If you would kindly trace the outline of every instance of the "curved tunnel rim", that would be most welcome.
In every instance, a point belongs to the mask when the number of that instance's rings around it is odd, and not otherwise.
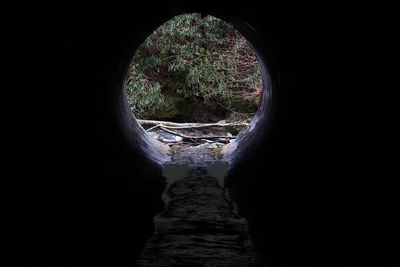
[[[168,15],[161,19],[157,18],[152,20],[151,26],[139,33],[141,41],[136,39],[132,36],[132,40],[135,40],[129,47],[127,52],[122,58],[119,68],[119,75],[114,80],[113,89],[113,100],[112,107],[117,111],[116,115],[118,123],[118,127],[124,137],[125,142],[128,148],[144,157],[150,165],[154,166],[161,170],[162,164],[171,160],[162,143],[150,137],[150,136],[138,122],[132,111],[130,110],[127,98],[126,84],[129,66],[138,47],[153,31],[174,17],[182,14],[199,13],[213,16],[222,20],[232,26],[248,41],[257,57],[257,61],[260,69],[263,83],[262,97],[256,114],[249,126],[235,141],[230,144],[227,152],[223,159],[229,162],[231,171],[236,166],[244,163],[248,155],[254,153],[259,143],[263,141],[267,136],[269,124],[272,118],[271,112],[274,106],[273,95],[272,77],[269,68],[269,51],[265,41],[262,37],[252,25],[244,20],[230,15],[213,13],[214,12],[200,12],[186,11]]]

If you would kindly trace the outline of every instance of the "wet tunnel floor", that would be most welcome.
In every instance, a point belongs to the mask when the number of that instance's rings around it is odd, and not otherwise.
[[[155,230],[153,235],[148,241],[137,263],[139,267],[177,266],[210,267],[228,266],[232,267],[263,266],[256,254],[248,233],[248,227],[245,219],[236,213],[234,203],[230,201],[223,187],[223,176],[227,169],[227,163],[216,159],[213,152],[209,149],[202,147],[188,147],[175,154],[172,161],[165,165],[165,175],[167,179],[167,185],[163,195],[163,199],[166,205],[164,210],[154,218]]]

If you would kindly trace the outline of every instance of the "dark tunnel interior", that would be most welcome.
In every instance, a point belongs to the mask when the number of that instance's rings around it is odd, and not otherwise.
[[[389,245],[389,240],[395,240],[396,216],[390,215],[395,205],[395,192],[380,194],[369,188],[364,175],[385,176],[373,164],[364,164],[365,138],[355,129],[360,107],[356,99],[360,92],[351,66],[355,56],[347,23],[353,15],[339,8],[316,13],[304,5],[287,7],[276,3],[222,3],[217,4],[207,1],[194,1],[190,4],[179,1],[164,1],[159,3],[142,3],[140,7],[114,4],[91,10],[66,7],[67,15],[55,14],[53,20],[60,23],[57,34],[46,46],[57,57],[43,67],[43,72],[54,77],[49,81],[60,93],[41,100],[40,115],[51,114],[51,119],[35,122],[41,133],[31,133],[37,144],[27,155],[34,159],[26,167],[36,175],[21,179],[20,218],[17,223],[21,257],[28,266],[126,266],[132,266],[154,230],[153,217],[164,208],[160,197],[164,186],[160,163],[164,156],[146,136],[128,109],[122,88],[125,72],[137,45],[154,29],[173,16],[187,12],[199,12],[212,15],[231,23],[252,43],[263,63],[264,87],[262,105],[258,112],[254,129],[237,141],[237,148],[230,156],[231,168],[226,179],[226,187],[239,208],[239,213],[247,219],[253,241],[266,266],[345,266],[362,262],[394,262],[398,247]],[[374,224],[380,232],[371,231],[371,220],[385,221],[384,225]],[[342,12],[341,23],[337,21],[337,14]],[[40,149],[42,156],[34,155]],[[371,195],[379,197],[379,203]]]

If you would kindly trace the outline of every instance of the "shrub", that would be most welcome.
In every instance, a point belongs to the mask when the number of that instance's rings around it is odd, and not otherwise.
[[[167,108],[169,97],[173,96],[185,98],[189,101],[200,101],[207,107],[222,107],[235,112],[254,112],[257,108],[259,95],[262,85],[260,73],[257,63],[256,57],[248,43],[233,27],[215,17],[209,16],[202,18],[200,14],[185,14],[173,18],[162,25],[151,34],[138,49],[133,59],[129,72],[129,77],[127,83],[128,99],[136,115],[143,116],[150,114],[155,114]]]

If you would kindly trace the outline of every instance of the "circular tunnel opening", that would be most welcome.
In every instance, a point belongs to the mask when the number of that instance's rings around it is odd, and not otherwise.
[[[178,232],[187,227],[174,223],[170,223],[162,217],[171,207],[171,198],[167,195],[179,182],[185,188],[193,188],[200,193],[188,197],[201,196],[201,201],[193,200],[192,205],[187,202],[175,207],[188,207],[187,210],[198,209],[195,213],[201,217],[201,221],[215,222],[214,218],[206,219],[201,214],[213,212],[218,215],[220,211],[227,210],[228,217],[223,224],[238,216],[246,216],[236,214],[240,209],[235,208],[236,204],[232,203],[229,188],[236,179],[234,174],[238,173],[242,165],[251,160],[266,139],[270,124],[272,107],[274,103],[270,75],[266,64],[269,54],[261,37],[251,26],[241,20],[215,15],[236,29],[246,40],[256,56],[262,82],[262,88],[258,107],[254,117],[246,128],[233,140],[221,148],[222,157],[218,159],[220,163],[213,164],[214,159],[206,158],[197,158],[196,167],[204,164],[203,168],[182,167],[177,168],[173,167],[176,158],[170,152],[170,147],[164,143],[154,139],[135,117],[128,100],[127,84],[129,77],[129,71],[136,51],[147,37],[164,22],[173,17],[164,18],[150,24],[139,33],[134,34],[135,38],[122,60],[112,87],[112,99],[111,108],[114,113],[119,144],[123,146],[128,160],[123,162],[123,166],[129,174],[130,192],[142,201],[146,198],[152,203],[151,208],[145,208],[143,223],[148,231],[142,233],[143,242],[147,242],[146,247],[151,250],[151,244],[155,246],[160,245],[151,241],[151,233],[161,233],[159,229],[167,229],[171,226],[176,227]],[[231,262],[236,259],[239,261],[256,260],[249,239],[249,234],[245,233],[245,248],[251,251],[235,254],[234,258],[227,259]],[[243,220],[237,220],[232,226],[236,229],[241,229],[245,232],[247,227]],[[196,232],[209,228],[202,226],[202,222],[196,222]],[[145,243],[139,243],[139,248],[135,253],[144,253],[143,247]],[[180,155],[180,160],[193,157],[190,153]],[[180,161],[175,166],[189,166]],[[190,183],[198,180],[204,181],[196,185]],[[215,227],[222,229],[231,226],[221,225]],[[223,197],[222,199],[210,196],[214,194]],[[213,238],[217,238],[218,234],[209,233]],[[186,215],[180,221],[188,221]],[[204,203],[203,196],[209,200]],[[211,183],[211,188],[204,189]],[[190,181],[190,177],[198,177]],[[194,153],[197,157],[200,153]],[[144,184],[147,189],[143,190]],[[185,180],[189,183],[179,181]],[[194,248],[198,244],[193,244]],[[233,196],[232,200],[236,201]]]
[[[179,148],[190,146],[205,147],[220,158],[227,161],[231,166],[245,159],[247,153],[251,153],[265,135],[271,108],[271,87],[270,78],[265,62],[264,52],[259,50],[261,41],[256,31],[244,22],[227,18],[223,20],[210,15],[205,16],[198,13],[188,13],[173,17],[155,29],[150,29],[139,42],[135,42],[129,55],[123,64],[124,76],[117,97],[122,98],[119,110],[120,126],[123,130],[130,146],[154,163],[162,163],[174,160],[173,156]],[[215,74],[222,74],[218,78]]]

